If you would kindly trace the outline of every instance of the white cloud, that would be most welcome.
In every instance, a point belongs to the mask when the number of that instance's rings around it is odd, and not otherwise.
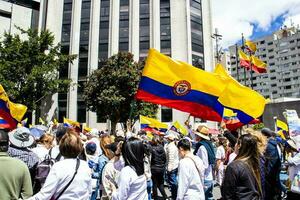
[[[298,0],[231,0],[212,0],[212,19],[214,28],[218,28],[219,32],[223,37],[221,44],[224,48],[234,44],[241,39],[241,33],[243,33],[246,38],[249,38],[253,33],[254,28],[253,23],[257,24],[259,28],[265,31],[269,29],[274,21],[278,16],[283,15],[286,20],[285,23],[291,24],[287,18],[291,17],[295,24],[300,24],[300,1]]]

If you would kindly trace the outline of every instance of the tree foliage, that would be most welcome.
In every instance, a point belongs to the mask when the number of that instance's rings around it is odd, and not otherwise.
[[[0,42],[0,83],[2,84],[12,101],[26,105],[29,111],[38,109],[44,97],[59,92],[66,92],[70,85],[71,81],[67,79],[63,80],[59,80],[58,71],[76,58],[76,55],[66,55],[61,52],[61,45],[54,45],[54,36],[51,32],[47,30],[39,32],[31,29],[25,30],[18,28],[24,37],[7,33],[6,32]]]
[[[110,119],[112,122],[112,131],[116,123],[121,122],[125,123],[129,118],[133,118],[139,115],[146,115],[151,117],[155,117],[158,107],[157,105],[152,104],[140,101],[134,101],[134,97],[136,93],[144,64],[143,62],[138,63],[134,62],[132,53],[127,52],[119,52],[118,54],[114,55],[108,59],[99,63],[99,69],[95,70],[88,78],[84,91],[84,99],[88,108],[96,113],[104,119]]]

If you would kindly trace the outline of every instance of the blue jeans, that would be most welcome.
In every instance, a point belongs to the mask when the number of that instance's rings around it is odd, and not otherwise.
[[[148,200],[151,200],[152,198],[151,192],[153,183],[152,182],[151,178],[148,182],[147,180],[147,186]]]
[[[209,200],[213,199],[213,183],[212,179],[211,181],[204,180],[204,186],[205,196],[205,200]]]
[[[171,192],[172,198],[174,200],[176,200],[177,196],[177,191],[178,185],[177,178],[178,170],[177,168],[169,172],[167,172],[167,181],[170,185]]]

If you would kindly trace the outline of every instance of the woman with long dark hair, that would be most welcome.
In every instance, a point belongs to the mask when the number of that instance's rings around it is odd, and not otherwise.
[[[246,134],[239,137],[237,145],[238,145],[238,154],[236,158],[233,162],[229,164],[226,170],[224,180],[221,189],[222,196],[224,200],[235,199],[235,200],[244,199],[258,200],[262,199],[263,193],[261,184],[260,165],[260,153],[258,145],[258,138],[254,135]]]
[[[144,145],[141,140],[131,137],[123,144],[122,149],[122,155],[125,162],[125,167],[121,171],[118,183],[118,187],[117,191],[113,193],[112,198],[114,200],[133,200],[137,199],[142,200],[148,200],[147,187],[146,178],[144,174]]]

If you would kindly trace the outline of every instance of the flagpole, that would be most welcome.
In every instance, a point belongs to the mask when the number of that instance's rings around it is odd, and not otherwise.
[[[237,75],[237,80],[239,83],[239,69],[238,65],[239,67],[239,62],[238,49],[238,44],[234,45],[236,46],[236,61]]]
[[[244,48],[244,37],[242,32],[242,47],[241,48],[244,53],[245,46]],[[244,85],[247,86],[246,81],[246,70],[244,66]]]
[[[251,85],[251,89],[253,89],[253,77],[252,64],[252,53],[253,52],[249,51],[250,59],[250,77]]]

